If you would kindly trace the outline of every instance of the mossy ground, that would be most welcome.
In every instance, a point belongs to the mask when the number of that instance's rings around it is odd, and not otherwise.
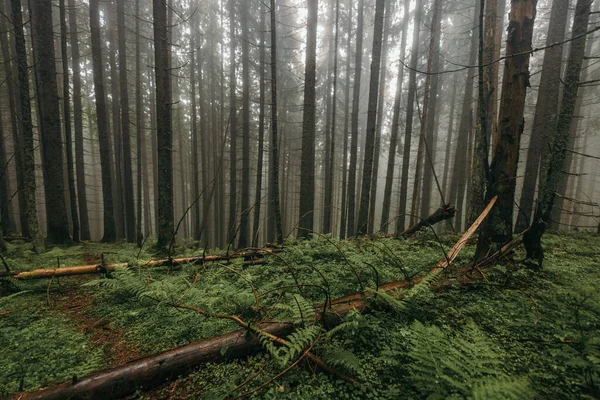
[[[368,314],[351,316],[347,325],[353,327],[321,342],[314,350],[361,383],[356,387],[311,370],[307,365],[297,367],[252,396],[256,398],[326,399],[331,398],[477,398],[482,382],[506,380],[508,386],[522,385],[523,398],[560,399],[598,396],[600,363],[600,236],[580,233],[565,235],[547,234],[543,243],[546,250],[545,269],[540,273],[504,266],[485,271],[485,277],[467,286],[450,285],[443,290],[425,291],[401,308],[374,299]],[[450,234],[439,240],[424,231],[414,239],[399,241],[392,239],[337,242],[319,238],[311,242],[293,242],[279,256],[270,256],[268,264],[243,268],[239,259],[229,264],[239,275],[218,266],[184,266],[175,270],[135,268],[114,278],[91,281],[101,277],[77,277],[27,282],[14,282],[4,278],[0,283],[0,395],[29,390],[72,379],[141,356],[151,354],[237,329],[232,323],[173,308],[167,304],[185,293],[187,302],[214,312],[232,313],[251,320],[259,314],[248,282],[252,283],[265,305],[274,303],[280,292],[274,289],[299,284],[321,287],[289,288],[274,316],[281,319],[294,317],[295,292],[314,304],[325,300],[325,291],[332,298],[428,271],[459,237]],[[135,397],[146,398],[221,398],[262,368],[259,375],[234,395],[256,387],[284,369],[273,354],[264,353],[242,360],[204,366],[186,377]],[[141,252],[133,245],[83,244],[66,248],[56,248],[38,257],[27,243],[11,243],[5,257],[14,270],[96,263],[102,253],[107,263],[154,258],[147,249]],[[454,263],[465,266],[474,252],[469,245]],[[488,386],[488,395],[480,398],[507,398],[492,395]],[[459,355],[476,349],[468,359]],[[344,349],[351,356],[340,356],[339,349]],[[441,279],[451,281],[451,271]],[[192,248],[180,252],[194,254]],[[435,357],[426,355],[437,349]]]

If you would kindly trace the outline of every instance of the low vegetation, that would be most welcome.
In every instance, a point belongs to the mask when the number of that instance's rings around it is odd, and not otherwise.
[[[468,279],[456,280],[453,267],[435,279],[407,290],[405,300],[375,290],[381,283],[413,278],[430,270],[459,237],[450,235],[441,238],[422,230],[415,238],[407,240],[388,239],[339,241],[324,236],[311,241],[288,241],[284,250],[268,257],[266,265],[243,265],[243,260],[168,268],[146,268],[141,260],[130,269],[119,269],[108,276],[65,278],[26,282],[3,278],[0,283],[0,364],[0,393],[5,396],[79,378],[97,370],[239,329],[233,322],[214,317],[218,314],[238,315],[246,321],[293,321],[297,327],[284,346],[261,339],[265,352],[250,357],[206,366],[150,392],[140,390],[135,397],[144,399],[181,398],[221,399],[245,395],[251,398],[327,399],[332,398],[383,399],[414,398],[531,399],[599,397],[600,393],[600,276],[597,234],[545,235],[546,259],[542,273],[526,270],[511,262],[482,271],[474,270]],[[82,244],[76,247],[57,248],[37,258],[26,243],[10,243],[6,259],[14,270],[93,263],[103,254],[106,263],[150,259],[153,255],[129,245]],[[371,290],[368,312],[349,312],[336,327],[314,320],[315,311],[326,301],[361,290]],[[358,383],[352,384],[314,369],[309,361],[298,361],[308,349],[329,365]],[[468,246],[453,264],[462,267],[469,262],[475,248]],[[207,311],[207,316],[180,306],[193,306]],[[524,257],[520,250],[512,257],[517,261]],[[178,249],[191,255],[194,251]]]

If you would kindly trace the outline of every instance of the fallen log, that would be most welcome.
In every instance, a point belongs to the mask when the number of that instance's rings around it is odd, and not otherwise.
[[[442,221],[450,219],[454,217],[457,211],[454,205],[443,205],[430,215],[428,217],[421,220],[401,233],[397,234],[387,234],[371,235],[372,238],[396,238],[403,237],[405,238],[412,235],[422,229],[422,228],[432,226]]]
[[[203,341],[194,343],[156,355],[147,357],[107,370],[98,372],[78,380],[29,393],[16,394],[15,399],[24,400],[92,399],[114,399],[121,398],[141,389],[147,389],[160,385],[165,381],[191,372],[194,367],[207,363],[242,357],[252,354],[262,349],[258,339],[247,330],[239,330],[232,333]],[[333,300],[326,313],[338,320],[352,310],[365,310],[367,305],[366,298],[371,292],[367,291],[353,294]],[[448,267],[454,260],[485,218],[497,200],[496,196],[475,222],[452,248],[445,257],[439,261],[430,273],[436,273]],[[293,325],[288,323],[266,323],[257,325],[260,330],[278,337],[284,337],[294,331]],[[387,283],[379,287],[379,291],[390,291],[416,284],[426,277],[425,276],[410,282],[402,281]],[[325,316],[317,310],[315,318],[320,319]]]
[[[101,264],[77,266],[72,266],[57,268],[52,268],[38,269],[20,272],[12,271],[8,272],[0,271],[0,277],[9,277],[20,280],[28,280],[70,276],[85,275],[103,273],[113,271],[117,268],[123,268],[132,267],[133,263],[117,263],[115,264]],[[233,259],[242,258],[249,260],[276,252],[277,250],[264,249],[252,251],[218,255],[213,255],[155,260],[147,261],[143,265],[147,267],[176,266],[186,264],[203,264],[207,262],[228,261]]]

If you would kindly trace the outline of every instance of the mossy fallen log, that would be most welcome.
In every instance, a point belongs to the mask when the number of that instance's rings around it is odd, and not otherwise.
[[[248,330],[244,329],[235,332],[174,349],[160,354],[139,359],[117,367],[95,373],[86,377],[34,392],[17,394],[14,399],[25,400],[93,399],[118,399],[140,390],[146,390],[157,386],[170,379],[185,375],[204,363],[220,361],[247,356],[260,351],[262,348],[257,337]],[[437,273],[446,268],[452,263],[470,238],[476,231],[493,206],[497,198],[495,197],[480,216],[446,255],[431,270],[429,274],[410,281],[389,282],[380,286],[378,290],[387,292],[417,284],[430,274]],[[367,296],[374,291],[367,291],[352,294],[333,300],[324,315],[318,310],[315,316],[316,321],[326,317],[330,328],[351,310],[364,311],[367,307]],[[251,327],[281,338],[293,332],[294,326],[290,323],[266,323]]]

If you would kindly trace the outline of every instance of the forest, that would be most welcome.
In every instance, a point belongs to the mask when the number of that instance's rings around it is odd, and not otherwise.
[[[0,0],[0,399],[333,399],[561,399],[600,398],[600,98],[600,0]]]

